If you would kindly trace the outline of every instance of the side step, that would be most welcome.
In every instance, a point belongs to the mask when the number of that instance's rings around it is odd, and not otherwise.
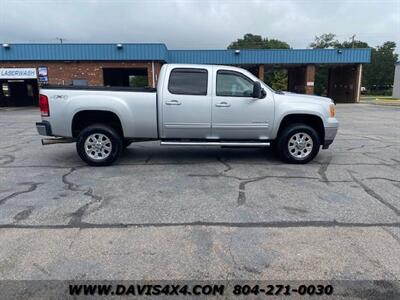
[[[270,142],[220,142],[202,141],[196,142],[176,141],[161,141],[160,143],[161,145],[174,146],[225,146],[230,147],[228,146],[237,147],[266,147],[270,146]]]
[[[61,143],[72,143],[76,141],[76,139],[70,138],[43,138],[45,139],[41,139],[42,145],[60,144]]]

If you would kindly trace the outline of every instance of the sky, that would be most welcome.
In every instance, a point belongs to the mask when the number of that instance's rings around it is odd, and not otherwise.
[[[348,40],[354,33],[356,39],[368,42],[372,46],[377,46],[388,40],[395,41],[400,50],[400,0],[363,1],[359,0],[340,1],[336,0],[263,0],[223,0],[219,1],[203,0],[157,1],[99,0],[95,1],[83,0],[58,1],[54,0],[0,0],[0,43],[35,43],[58,43],[61,37],[65,43],[115,42],[130,43],[165,43],[169,49],[224,49],[233,41],[247,33],[251,33],[286,41],[293,48],[307,48],[316,35],[330,32],[335,33],[340,41]]]

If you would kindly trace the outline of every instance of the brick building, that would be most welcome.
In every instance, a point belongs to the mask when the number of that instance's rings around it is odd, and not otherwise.
[[[37,101],[39,84],[107,86],[148,86],[155,87],[162,64],[167,63],[221,64],[241,66],[248,69],[263,80],[266,73],[270,68],[279,68],[287,70],[288,83],[287,90],[292,92],[313,94],[316,73],[321,66],[329,69],[329,78],[326,88],[327,95],[338,102],[358,102],[360,92],[362,64],[370,62],[371,49],[279,49],[218,50],[168,50],[164,44],[3,44],[0,48],[0,106],[34,105]]]

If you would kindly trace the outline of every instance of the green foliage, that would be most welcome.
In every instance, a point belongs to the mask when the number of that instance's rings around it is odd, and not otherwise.
[[[395,48],[396,46],[395,42],[388,41],[381,46],[372,49],[371,64],[364,66],[363,86],[365,86],[368,90],[375,89],[381,90],[388,89],[393,83],[395,64],[398,60],[398,56],[395,52]]]
[[[243,36],[243,38],[240,38],[233,42],[228,46],[228,49],[290,49],[290,45],[286,42],[275,39],[271,39],[265,38],[259,35],[255,35],[248,33]],[[287,90],[287,74],[286,70],[276,70],[268,70],[265,77],[265,82],[274,89],[279,90]]]
[[[129,79],[129,86],[132,87],[143,87],[148,86],[148,80],[147,76],[130,76]]]
[[[265,75],[265,80],[264,80],[267,85],[271,87],[275,90],[287,90],[288,80],[287,71],[283,69],[271,69],[273,70],[268,70]]]
[[[315,80],[314,87],[314,92],[317,96],[318,95],[326,96],[327,91],[328,79],[329,71],[328,67],[318,67],[316,70]]]
[[[287,43],[276,39],[272,39],[264,38],[263,37],[259,35],[255,35],[248,33],[249,34],[245,34],[243,38],[240,38],[233,42],[228,46],[228,49],[288,49],[291,47]]]
[[[381,93],[388,89],[393,83],[395,64],[398,59],[398,55],[395,52],[396,45],[395,42],[389,41],[385,42],[382,46],[378,46],[375,48],[370,47],[367,42],[356,40],[339,42],[336,38],[336,34],[328,33],[315,37],[315,40],[309,46],[313,48],[372,48],[371,59],[371,63],[363,65],[363,71],[362,86],[364,86],[370,91],[374,89],[376,93]],[[316,93],[322,91],[320,86],[323,82],[327,82],[328,73],[324,74],[318,71],[316,76],[315,89]]]
[[[336,35],[332,33],[326,33],[319,36],[315,36],[314,42],[313,42],[309,45],[311,48],[318,49],[331,48],[335,48],[337,44],[339,44],[338,40],[334,38],[336,37]]]
[[[369,95],[378,96],[392,96],[393,92],[393,90],[391,89],[380,89],[374,90],[376,89],[373,89],[369,90],[367,94]]]
[[[396,43],[389,40],[380,46],[374,48],[369,46],[368,43],[358,40],[345,41],[341,42],[337,39],[335,34],[331,33],[326,33],[316,37],[309,47],[322,49],[329,48],[372,48],[371,59],[371,63],[363,65],[363,71],[362,86],[365,86],[369,91],[379,93],[385,92],[385,90],[389,90],[393,83],[395,64],[399,56],[395,53]],[[262,36],[248,33],[230,44],[227,49],[290,49],[290,45],[286,42],[274,39],[263,38]],[[265,82],[276,90],[285,90],[287,87],[287,73],[283,70],[273,69],[268,71],[265,78]],[[315,85],[314,89],[316,94],[325,94],[328,78],[328,67],[319,67],[316,72]]]

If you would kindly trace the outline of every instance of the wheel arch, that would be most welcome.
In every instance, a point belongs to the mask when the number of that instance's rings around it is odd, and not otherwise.
[[[75,112],[72,118],[71,125],[71,129],[72,135],[75,139],[83,129],[91,125],[96,124],[102,124],[107,125],[111,127],[117,131],[123,138],[124,136],[124,132],[121,120],[119,116],[116,113],[109,110],[89,109],[86,109]]]
[[[284,116],[279,123],[279,127],[277,127],[276,132],[276,137],[279,137],[282,131],[289,125],[298,123],[307,125],[311,127],[316,130],[319,136],[321,144],[324,141],[325,135],[324,125],[323,120],[319,115],[307,113],[293,113]]]

